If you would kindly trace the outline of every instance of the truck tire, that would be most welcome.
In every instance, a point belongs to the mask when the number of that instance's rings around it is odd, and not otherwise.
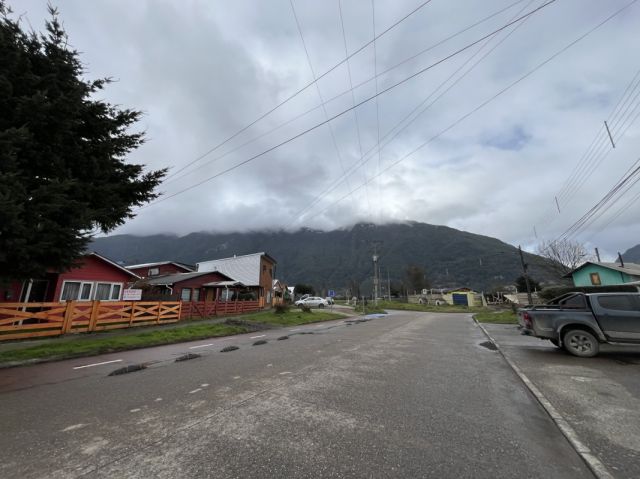
[[[596,337],[588,331],[581,329],[573,329],[566,332],[563,337],[563,346],[569,353],[579,357],[592,357],[597,355],[599,351],[599,343]]]

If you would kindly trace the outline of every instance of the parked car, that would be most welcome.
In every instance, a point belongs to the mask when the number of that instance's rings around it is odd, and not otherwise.
[[[548,340],[558,347],[562,347],[571,354],[582,357],[597,356],[601,343],[624,344],[640,344],[640,293],[569,293],[552,300],[550,304],[521,308],[518,313],[518,318],[523,334]]]
[[[330,304],[323,298],[319,297],[308,297],[297,301],[296,300],[295,305],[299,307],[306,306],[311,308],[315,307],[320,308],[324,308]]]

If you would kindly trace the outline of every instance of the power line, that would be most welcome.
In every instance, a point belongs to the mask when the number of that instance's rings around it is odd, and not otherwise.
[[[372,43],[373,40],[366,43],[356,50],[349,56],[339,62],[319,76],[313,81],[307,84],[298,90],[269,110],[224,140],[184,166],[180,168],[167,177],[167,179],[177,174],[210,154],[259,122],[303,92],[319,80],[323,78],[346,62],[346,61],[359,53]],[[403,17],[398,20],[378,35],[378,38],[382,37],[422,8],[431,2],[431,0],[426,0]]]
[[[372,15],[373,43],[373,60],[374,66],[375,88],[376,97],[375,101],[376,119],[377,143],[379,146],[380,140],[380,130],[379,107],[379,103],[377,95],[379,88],[378,89],[377,68],[377,48],[375,38],[376,34],[375,21],[375,0],[371,0]],[[380,222],[381,216],[381,212],[382,206],[380,190],[380,179],[377,182],[378,219]],[[381,168],[381,157],[380,150],[378,147],[377,156],[377,171],[379,172]]]
[[[539,7],[521,16],[517,19],[506,24],[490,33],[444,57],[441,59],[382,90],[375,95],[369,97],[361,101],[357,104],[344,110],[328,119],[317,124],[271,147],[220,172],[202,180],[173,194],[165,196],[138,209],[144,209],[160,203],[183,193],[230,172],[291,142],[299,138],[354,109],[394,89],[410,80],[443,63],[490,37],[516,23],[532,15],[538,11],[555,2],[557,0],[550,0]],[[372,178],[377,178],[381,174],[377,174]],[[634,3],[639,0],[633,0]]]
[[[513,29],[479,59],[431,102],[425,106],[426,103],[447,83],[473,60],[495,37],[489,38],[484,44],[459,67],[433,90],[430,94],[415,107],[389,131],[382,138],[384,141],[382,145],[379,143],[368,150],[361,158],[359,162],[349,168],[352,171],[360,166],[364,166],[371,158],[365,159],[374,149],[383,149],[403,131],[407,128],[448,92],[456,85],[490,54],[505,41],[519,28],[524,24],[524,21],[515,26]],[[289,227],[298,221],[314,206],[331,192],[337,188],[340,183],[338,182],[331,185],[318,195],[315,199],[299,212],[295,215],[296,219],[286,226]],[[531,4],[534,0],[530,0],[527,5],[517,13],[513,18],[515,18]],[[399,129],[397,128],[414,115],[423,106],[417,115],[416,115],[403,126]],[[392,132],[397,129],[395,133]]]
[[[421,50],[421,51],[378,73],[377,77],[372,77],[357,84],[349,89],[338,94],[328,99],[324,104],[328,104],[350,93],[354,96],[354,90],[359,88],[375,80],[376,78],[386,74],[431,50],[491,19],[510,9],[514,6],[526,0],[517,0],[511,4],[485,17],[447,37]],[[250,144],[305,116],[323,107],[322,103],[305,111],[267,131],[231,149],[191,171],[175,178],[178,173],[184,170],[220,147],[222,144],[211,150],[179,170],[172,173],[166,178],[163,184],[167,185],[187,176],[204,166],[209,165]],[[353,54],[347,55],[346,62],[353,56]]]
[[[460,117],[448,126],[411,151],[392,163],[383,170],[380,174],[384,173],[411,156],[427,145],[447,132],[497,98],[530,76],[538,70],[572,47],[607,23],[612,19],[637,2],[639,0],[632,0],[632,1],[610,15],[586,32],[562,48],[522,76],[505,87],[470,111]],[[325,212],[333,206],[346,198],[343,196],[333,202],[314,216],[317,216]],[[354,189],[354,191],[364,186],[362,184]]]

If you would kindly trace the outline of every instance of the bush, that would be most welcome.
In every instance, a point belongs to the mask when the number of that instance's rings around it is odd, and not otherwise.
[[[300,308],[302,312],[307,313],[311,313],[312,311],[310,307],[305,305],[300,305]]]
[[[288,313],[290,309],[289,305],[285,304],[276,304],[274,307],[274,312],[277,314],[283,314]]]

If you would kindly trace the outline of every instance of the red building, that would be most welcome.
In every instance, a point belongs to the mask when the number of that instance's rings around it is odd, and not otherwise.
[[[233,294],[245,290],[244,285],[224,274],[217,272],[197,272],[181,273],[155,277],[142,279],[135,285],[144,289],[143,296],[153,297],[158,294],[184,301],[208,301],[225,300],[233,298]]]
[[[43,277],[22,281],[14,281],[4,287],[0,285],[0,302],[54,302],[71,300],[86,301],[96,300],[109,301],[116,301],[121,300],[123,290],[139,279],[137,275],[107,258],[95,253],[87,253],[78,261],[77,266],[65,272],[48,272]]]
[[[129,265],[126,268],[142,278],[147,278],[172,274],[193,272],[195,268],[187,264],[171,261],[165,261],[161,262],[157,262]]]

